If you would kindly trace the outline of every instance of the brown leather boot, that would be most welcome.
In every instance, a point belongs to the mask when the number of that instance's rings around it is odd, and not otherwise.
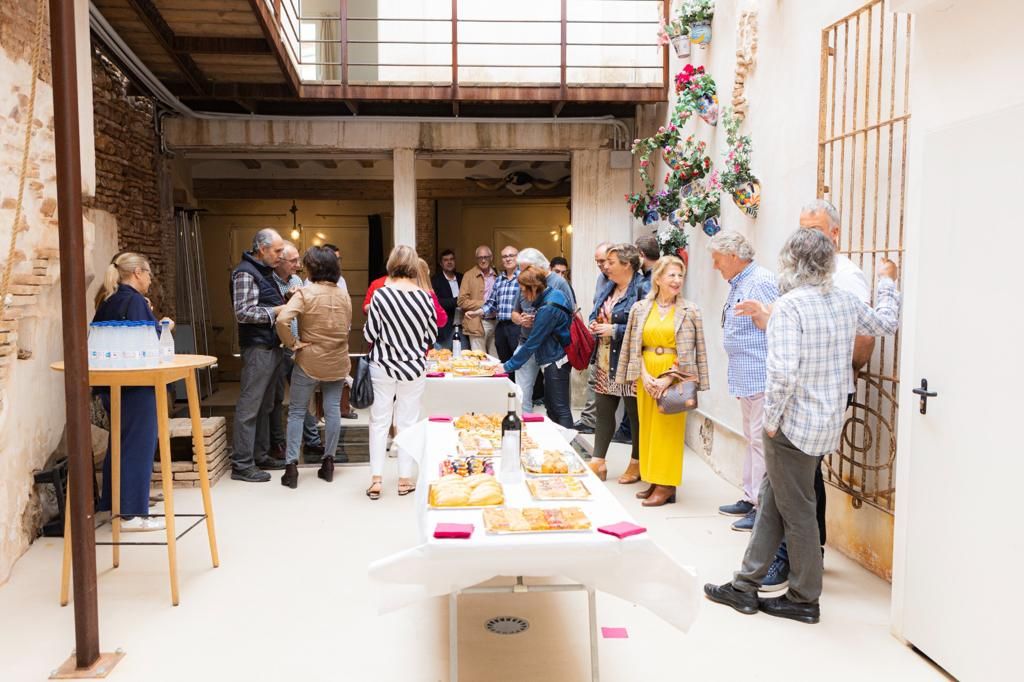
[[[656,485],[652,484],[646,489],[642,491],[637,492],[635,495],[636,498],[644,500],[648,499],[650,497],[657,487]]]
[[[334,473],[334,461],[332,456],[325,456],[322,460],[321,466],[317,473],[318,477],[328,482],[332,482]]]
[[[618,481],[621,484],[633,484],[641,480],[639,461],[631,458],[628,467],[619,478]]]
[[[647,507],[652,507],[661,506],[668,503],[675,503],[676,499],[676,490],[675,486],[671,486],[657,485],[649,497],[642,502],[642,506]]]
[[[293,489],[297,488],[297,482],[298,476],[297,467],[297,463],[287,463],[281,479],[281,484]]]

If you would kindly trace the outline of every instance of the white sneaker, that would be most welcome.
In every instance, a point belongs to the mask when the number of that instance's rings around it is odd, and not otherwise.
[[[121,530],[125,532],[144,532],[165,530],[166,527],[164,517],[145,517],[137,516],[131,519],[121,522]]]

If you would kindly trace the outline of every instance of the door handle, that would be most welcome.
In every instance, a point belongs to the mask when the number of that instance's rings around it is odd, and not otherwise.
[[[938,393],[933,391],[928,391],[928,383],[927,379],[922,378],[920,388],[916,388],[912,389],[912,392],[920,397],[920,414],[927,414],[927,404],[928,398],[932,398],[937,397]]]

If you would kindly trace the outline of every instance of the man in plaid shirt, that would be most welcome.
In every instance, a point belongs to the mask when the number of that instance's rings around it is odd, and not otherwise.
[[[779,297],[775,274],[754,262],[754,249],[744,236],[734,230],[717,233],[708,246],[715,268],[731,286],[722,313],[723,343],[729,359],[728,380],[730,394],[739,400],[743,417],[743,430],[748,442],[747,454],[744,463],[743,486],[744,498],[735,503],[719,507],[720,514],[743,517],[731,525],[735,531],[750,532],[753,528],[756,516],[757,497],[765,471],[764,449],[762,435],[764,420],[765,363],[768,351],[765,331],[755,325],[750,317],[736,315],[735,308],[739,302],[754,300],[770,306]]]
[[[762,612],[807,623],[818,623],[823,570],[814,493],[814,477],[822,456],[833,451],[839,444],[848,389],[849,369],[856,335],[895,334],[899,319],[899,297],[894,281],[898,273],[895,264],[885,259],[878,270],[877,305],[873,310],[852,294],[833,285],[836,250],[831,240],[818,230],[800,229],[787,240],[780,255],[779,290],[782,295],[773,307],[767,330],[768,349],[764,412],[765,426],[766,476],[759,495],[760,508],[741,569],[730,583],[704,586],[707,598],[747,614]],[[785,596],[759,600],[757,593],[775,558],[775,552],[784,536],[787,540],[790,564],[789,590]]]
[[[512,313],[519,294],[518,278],[520,271],[517,263],[518,249],[512,246],[506,246],[501,251],[502,272],[498,277],[482,307],[475,311],[467,312],[466,316],[471,318],[496,314],[495,343],[498,357],[503,363],[511,358],[517,347],[521,331],[520,327],[512,321]]]

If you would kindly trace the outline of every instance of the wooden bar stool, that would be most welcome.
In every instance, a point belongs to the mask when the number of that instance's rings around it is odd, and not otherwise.
[[[199,355],[176,355],[173,361],[155,367],[131,369],[89,369],[89,384],[94,387],[109,387],[111,392],[111,443],[112,543],[102,543],[112,545],[112,564],[116,569],[120,564],[120,545],[147,545],[162,544],[167,546],[172,604],[176,606],[179,602],[176,548],[176,540],[205,520],[213,567],[219,566],[201,415],[196,370],[216,364],[216,357]],[[155,391],[161,475],[165,510],[166,542],[121,542],[120,495],[121,413],[121,391],[122,387],[153,387]],[[204,514],[175,514],[174,510],[167,386],[179,380],[185,380],[193,440],[198,466]],[[70,513],[66,513],[60,602],[63,607],[69,603],[69,585],[71,570],[71,536]],[[195,522],[177,536],[175,531],[175,516],[197,518]],[[64,362],[56,362],[50,368],[64,372]]]

